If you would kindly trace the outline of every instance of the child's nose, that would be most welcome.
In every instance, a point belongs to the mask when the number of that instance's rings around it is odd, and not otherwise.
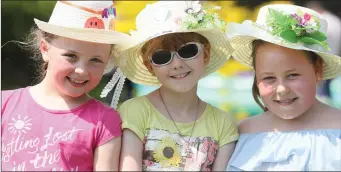
[[[180,58],[179,58],[177,54],[174,54],[173,56],[172,63],[171,61],[170,66],[171,64],[173,69],[178,69],[183,67],[183,65],[184,61]]]
[[[87,75],[87,68],[86,64],[85,64],[81,62],[79,62],[75,67],[75,73],[76,73],[80,75]]]
[[[284,95],[288,93],[290,92],[288,91],[290,91],[288,87],[283,84],[279,84],[276,90],[277,93],[280,94]]]

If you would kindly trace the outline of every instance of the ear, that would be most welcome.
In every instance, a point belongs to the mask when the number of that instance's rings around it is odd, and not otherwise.
[[[50,45],[46,40],[42,39],[40,41],[40,50],[44,61],[47,62],[48,62],[48,50],[50,46]]]
[[[321,81],[323,78],[323,63],[324,63],[322,58],[318,58],[316,62],[315,69],[315,73],[316,79],[317,81]]]

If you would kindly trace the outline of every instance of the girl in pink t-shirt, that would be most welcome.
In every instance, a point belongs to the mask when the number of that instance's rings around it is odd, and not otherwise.
[[[110,171],[117,170],[121,145],[121,119],[115,110],[88,96],[88,92],[98,85],[105,70],[111,69],[113,51],[121,51],[130,38],[128,35],[114,31],[114,21],[116,17],[116,11],[111,1],[58,1],[48,23],[35,19],[38,28],[32,31],[30,43],[35,43],[31,46],[37,53],[42,55],[44,72],[40,83],[31,87],[22,88],[14,90],[2,91],[2,124],[1,128],[2,146],[2,170],[25,171],[45,171],[49,170],[56,171],[86,171],[101,170]],[[112,80],[124,81],[119,69]],[[119,88],[123,85],[119,82]]]

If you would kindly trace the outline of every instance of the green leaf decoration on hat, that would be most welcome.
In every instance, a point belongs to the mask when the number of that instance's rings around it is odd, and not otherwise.
[[[184,17],[182,21],[182,25],[185,29],[190,30],[196,29],[211,28],[218,28],[224,30],[226,29],[226,22],[223,20],[221,20],[218,14],[213,11],[217,11],[221,9],[221,7],[217,6],[205,6],[197,12],[188,13],[188,15]]]
[[[322,46],[325,50],[330,50],[326,41],[327,37],[325,33],[319,31],[320,27],[319,21],[316,17],[298,10],[297,13],[291,14],[283,14],[282,12],[269,8],[269,18],[267,18],[267,24],[271,29],[271,34],[282,37],[286,41],[293,43],[297,43],[299,42],[304,44],[311,45],[317,44]]]
[[[297,43],[298,40],[296,35],[295,31],[287,29],[287,30],[282,31],[280,34],[281,37],[287,41],[295,43]]]

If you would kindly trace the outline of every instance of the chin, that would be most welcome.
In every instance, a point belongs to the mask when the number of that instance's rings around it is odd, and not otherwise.
[[[286,113],[273,111],[271,112],[276,115],[278,117],[285,120],[291,120],[299,117],[304,113],[300,113],[288,112]]]
[[[79,92],[69,91],[67,90],[63,93],[66,95],[73,98],[78,98],[84,96],[86,93],[83,91]]]
[[[181,93],[185,93],[191,91],[195,86],[196,85],[191,86],[193,85],[178,85],[169,87],[168,88],[174,91],[175,92]]]

